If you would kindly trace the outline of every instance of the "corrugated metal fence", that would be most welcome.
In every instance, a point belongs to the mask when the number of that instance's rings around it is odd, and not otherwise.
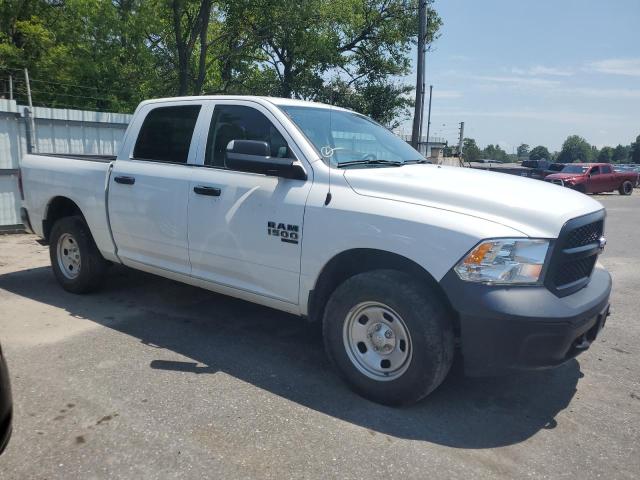
[[[41,153],[61,153],[113,155],[117,154],[122,137],[132,116],[128,114],[35,107],[33,113],[35,128],[34,151]],[[27,151],[27,120],[25,106],[17,105],[16,101],[0,99],[0,230],[10,230],[20,228],[19,208],[21,203],[17,182],[20,160]]]

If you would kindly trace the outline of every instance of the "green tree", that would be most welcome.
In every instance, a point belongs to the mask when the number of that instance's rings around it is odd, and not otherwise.
[[[478,161],[481,157],[481,151],[478,147],[476,143],[475,139],[469,138],[464,138],[463,143],[463,152],[462,152],[464,160],[468,162],[473,162]]]
[[[557,161],[561,163],[584,162],[588,162],[591,157],[591,147],[585,139],[577,135],[568,136],[563,145]]]
[[[3,0],[0,4],[0,77],[11,71],[21,78],[23,68],[29,68],[35,104],[40,105],[123,111],[130,111],[144,98],[172,95],[233,93],[282,96],[329,102],[358,110],[389,126],[395,125],[412,104],[411,87],[398,79],[410,73],[413,46],[416,41],[418,0],[307,0],[303,2],[276,0]],[[430,5],[427,43],[437,37],[442,21]],[[24,102],[24,83],[17,82],[18,101]]]
[[[401,122],[399,116],[409,108],[413,103],[408,95],[411,91],[412,87],[385,81],[373,83],[365,82],[357,88],[345,82],[336,80],[319,89],[314,99],[321,102],[342,106],[368,115],[389,128],[397,128]]]
[[[237,24],[239,35],[246,37],[244,49],[251,52],[254,59],[260,66],[260,72],[270,79],[268,92],[256,92],[288,97],[325,101],[361,110],[387,125],[389,117],[402,113],[412,102],[407,100],[407,93],[412,90],[389,79],[409,74],[411,64],[410,53],[417,34],[417,0],[310,0],[303,2],[284,2],[280,0],[234,0],[227,3],[224,12],[224,21]],[[430,9],[427,42],[436,37],[441,21],[436,12]]]
[[[631,144],[631,152],[630,159],[631,157],[631,162],[636,164],[640,164],[640,135],[638,135],[635,142]]]
[[[612,162],[617,163],[625,163],[630,155],[630,147],[619,144],[614,148],[612,158]]]
[[[546,147],[540,145],[535,147],[531,150],[529,154],[529,158],[532,160],[538,160],[545,159],[549,161],[552,159],[551,155],[549,151]]]
[[[604,146],[599,152],[598,156],[597,158],[598,162],[607,163],[611,163],[613,155],[614,149],[608,146]]]
[[[178,78],[177,95],[186,95],[190,93],[197,95],[201,93],[205,79],[207,63],[207,55],[210,44],[208,34],[212,10],[212,0],[159,0],[156,7],[162,13],[161,18],[168,19],[166,28],[158,32],[157,36],[162,41],[156,41],[155,48],[163,55],[170,59]]]
[[[481,158],[486,159],[491,159],[501,161],[507,161],[508,157],[507,153],[498,145],[489,144],[483,150],[481,154]]]
[[[517,154],[518,158],[527,157],[529,153],[529,149],[530,149],[529,145],[524,143],[517,147]]]
[[[28,68],[32,82],[33,101],[37,105],[123,111],[131,111],[139,101],[153,92],[163,83],[148,46],[146,30],[155,30],[155,12],[143,0],[67,0],[63,2],[42,0],[6,0],[0,3],[0,71],[13,73],[17,100],[26,102],[26,91],[21,69]]]

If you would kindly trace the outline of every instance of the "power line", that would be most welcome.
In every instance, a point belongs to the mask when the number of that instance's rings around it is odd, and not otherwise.
[[[31,82],[41,83],[55,85],[69,86],[71,87],[89,90],[95,91],[97,92],[105,90],[97,87],[88,87],[77,84],[72,84],[68,83],[51,81],[45,80],[35,79],[31,79]],[[109,91],[112,91],[124,93],[126,90],[121,90],[109,88]]]
[[[40,83],[45,84],[65,86],[88,90],[95,91],[95,92],[104,91],[104,89],[99,88],[95,86],[85,86],[80,84],[74,83],[70,83],[48,80],[39,79],[35,78],[31,78],[30,81],[32,83]],[[22,75],[22,70],[15,69],[11,69],[4,67],[0,67],[0,71],[1,70],[16,72]],[[109,91],[122,93],[126,93],[126,90],[114,88],[109,87]],[[21,77],[16,76],[16,79],[22,80]]]
[[[93,106],[72,104],[68,103],[62,103],[55,101],[48,103],[34,101],[34,107],[51,108],[64,108],[76,110],[82,110],[102,112],[115,113],[131,113],[129,112],[113,112],[113,109],[108,109],[100,108]]]
[[[114,110],[113,106],[115,102],[110,102],[111,107],[105,107],[101,108],[97,107],[96,102],[92,101],[89,103],[79,104],[68,101],[56,99],[43,100],[34,97],[33,102],[34,106],[46,108],[65,108],[83,110],[113,112]],[[18,92],[18,96],[14,94],[14,101],[16,96],[20,97],[26,100],[26,93],[22,92]]]
[[[105,101],[117,101],[111,98],[103,97],[97,97],[85,95],[77,95],[59,92],[52,93],[41,90],[31,89],[32,93],[39,93],[47,95],[63,96],[68,97],[89,99]]]

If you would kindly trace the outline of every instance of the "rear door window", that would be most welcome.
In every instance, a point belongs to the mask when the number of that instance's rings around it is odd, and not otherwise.
[[[226,168],[225,161],[225,154],[227,146],[232,140],[251,140],[266,141],[270,146],[270,153],[272,157],[285,158],[293,158],[286,141],[268,118],[255,108],[239,105],[217,105],[213,114],[208,136],[204,164],[220,168]]]
[[[195,126],[201,106],[197,105],[183,105],[181,106],[159,107],[152,110],[148,113],[141,127],[135,146],[133,154],[133,159],[152,161],[176,163],[187,163],[188,154]]]
[[[606,174],[612,173],[611,166],[607,165],[604,165],[600,167],[601,169],[601,173]]]

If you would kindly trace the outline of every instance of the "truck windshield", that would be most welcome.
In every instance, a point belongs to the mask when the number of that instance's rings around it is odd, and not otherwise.
[[[347,165],[392,166],[401,165],[406,162],[426,162],[423,156],[403,140],[384,127],[364,115],[342,110],[316,107],[290,106],[279,106],[300,129],[316,149],[323,159],[333,166]]]
[[[587,171],[588,167],[577,165],[567,165],[562,169],[562,173],[574,173],[579,174],[584,173]]]

